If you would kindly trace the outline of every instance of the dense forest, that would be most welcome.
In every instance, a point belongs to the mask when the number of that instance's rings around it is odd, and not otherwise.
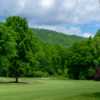
[[[19,77],[57,77],[59,76],[67,78],[76,79],[89,79],[98,78],[97,71],[100,67],[100,30],[98,31],[94,37],[90,37],[87,39],[75,36],[70,36],[58,34],[55,32],[53,36],[53,31],[51,31],[35,29],[30,28],[26,19],[18,16],[11,16],[6,19],[5,22],[1,22],[0,25],[0,76],[13,77],[15,77],[17,83]],[[44,37],[44,33],[45,31],[45,35]]]

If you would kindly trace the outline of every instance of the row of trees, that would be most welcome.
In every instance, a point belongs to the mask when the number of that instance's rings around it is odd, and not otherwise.
[[[55,76],[59,76],[68,77],[74,79],[89,79],[95,76],[96,72],[96,69],[99,67],[100,63],[100,56],[99,58],[100,52],[100,45],[99,47],[100,41],[100,32],[99,30],[94,38],[90,38],[79,43],[75,43],[72,47],[68,48],[62,47],[64,46],[46,44],[36,36],[35,35],[32,29],[30,29],[26,20],[27,19],[22,18],[18,16],[11,16],[13,17],[8,17],[4,23],[0,23],[0,76],[7,76],[14,77],[16,78],[16,82],[18,82],[18,78],[22,76],[23,77],[42,77]]]
[[[100,31],[98,31],[94,38],[91,38],[91,37],[85,41],[83,41],[80,43],[76,43],[71,47],[69,51],[71,51],[67,54],[71,57],[68,57],[68,61],[67,59],[68,62],[67,64],[69,71],[68,69],[68,74],[70,78],[77,79],[100,79],[100,72],[98,76],[97,74],[97,70],[100,71]]]

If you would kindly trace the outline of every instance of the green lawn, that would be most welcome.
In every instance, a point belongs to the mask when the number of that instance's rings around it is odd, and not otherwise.
[[[5,79],[1,78],[0,80],[2,81],[0,85],[0,100],[100,100],[100,82],[90,81],[81,81],[65,80],[60,80],[44,79],[36,79],[32,78],[28,79],[24,78],[26,79],[21,79],[21,81],[27,82],[25,83],[21,83],[17,84],[11,83],[3,83],[3,81],[7,80],[8,82],[8,79]]]

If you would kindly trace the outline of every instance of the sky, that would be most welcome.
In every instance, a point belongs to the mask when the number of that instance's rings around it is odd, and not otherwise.
[[[3,21],[4,21],[5,18],[9,16],[21,16],[27,18],[27,19],[29,23],[30,27],[41,28],[52,30],[59,32],[60,32],[71,35],[77,35],[86,37],[93,36],[100,27],[100,0],[0,0],[0,20]]]

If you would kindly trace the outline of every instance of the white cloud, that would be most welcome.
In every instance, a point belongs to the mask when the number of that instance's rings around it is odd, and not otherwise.
[[[26,2],[26,0],[19,0],[18,3],[19,7],[22,9],[24,9]]]
[[[55,24],[58,23],[84,23],[92,21],[100,21],[100,5],[98,1],[99,0],[62,0],[64,1],[58,0],[0,0],[0,16],[14,15],[15,14],[22,15],[26,16],[33,17],[33,20],[40,20],[40,24],[42,18],[42,22],[50,24],[55,23]]]
[[[35,25],[37,24],[38,26],[43,25],[48,26],[52,26],[52,28],[63,32],[69,31],[67,32],[73,31],[77,34],[80,32],[76,33],[76,32],[80,30],[80,28],[76,28],[71,27],[68,29],[67,29],[61,25],[64,24],[62,25],[71,24],[84,24],[94,22],[100,22],[100,4],[99,0],[0,0],[0,16],[2,16],[6,17],[12,15],[20,15],[26,17],[30,23],[30,24]],[[87,32],[84,34],[89,33],[91,32]],[[56,27],[54,26],[58,26]],[[72,33],[74,32],[70,32]],[[58,27],[59,26],[59,29]]]
[[[52,8],[53,5],[54,7],[55,1],[56,0],[40,0],[40,6],[45,9],[49,9]]]
[[[94,36],[93,33],[92,33],[86,32],[88,33],[83,33],[82,36],[85,37],[91,37],[89,36],[93,37]]]

